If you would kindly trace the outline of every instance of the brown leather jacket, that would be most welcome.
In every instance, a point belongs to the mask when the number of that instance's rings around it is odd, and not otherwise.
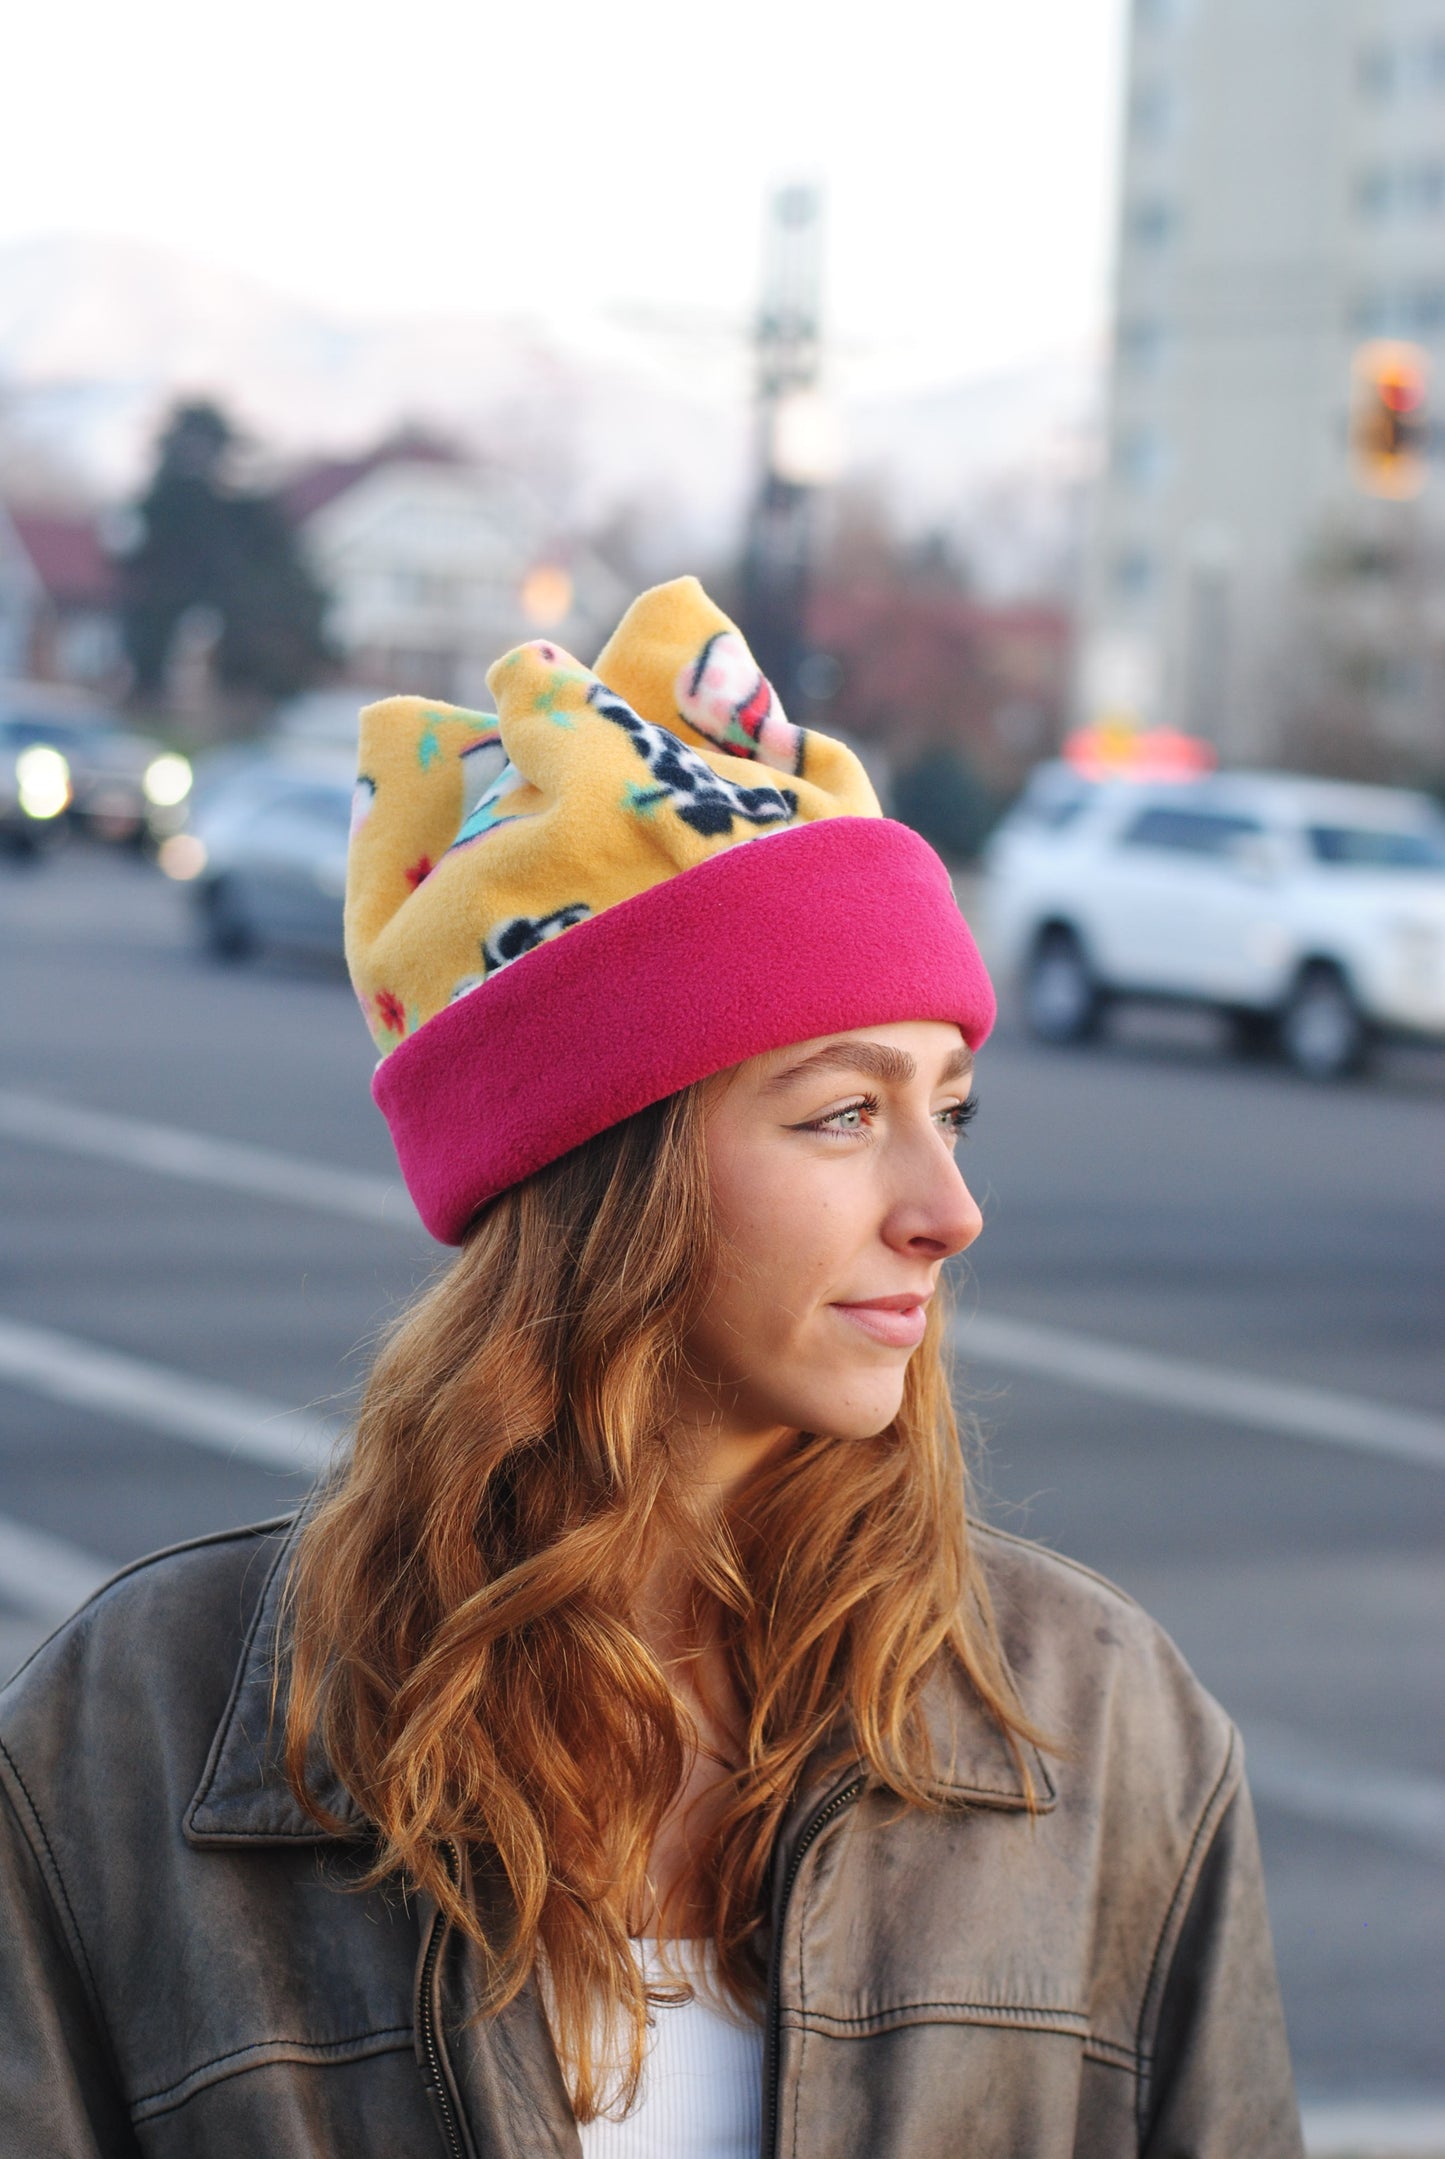
[[[908,1813],[850,1769],[801,1793],[775,1854],[763,2155],[803,2159],[1298,2159],[1301,2149],[1250,1810],[1235,1731],[1145,1614],[1096,1576],[1026,1544],[985,1531],[979,1541],[1025,1705],[1060,1748],[1035,1764],[1043,1810],[1031,1821],[1008,1753],[963,1690],[940,1686],[930,1712],[953,1726],[950,1812]],[[475,1953],[401,1892],[341,1894],[358,1867],[358,1841],[324,1838],[288,1793],[269,1734],[271,1677],[284,1523],[205,1539],[131,1568],[65,1625],[0,1698],[0,2153],[4,2159],[424,2159],[577,2159],[579,2145],[545,2024],[530,1990],[493,2021],[477,2022]]]

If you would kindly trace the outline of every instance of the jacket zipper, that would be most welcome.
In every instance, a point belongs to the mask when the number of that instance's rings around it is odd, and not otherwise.
[[[766,2082],[761,2150],[764,2159],[776,2159],[779,2128],[778,2117],[781,1996],[781,1949],[788,1908],[793,1888],[805,1855],[829,1823],[860,1796],[866,1782],[866,1773],[860,1773],[816,1814],[795,1847],[783,1886],[773,1947],[767,2039],[768,2073]]]
[[[778,2130],[779,2045],[781,2006],[781,1943],[792,1892],[806,1854],[830,1822],[861,1795],[867,1776],[861,1772],[818,1811],[793,1849],[780,1900],[771,1979],[767,2041],[769,2065],[764,2108],[762,2154],[769,2159],[776,2153]],[[447,1928],[445,1914],[437,1912],[424,1958],[419,1989],[419,2024],[423,2053],[430,2071],[438,2107],[453,2159],[466,2159],[444,2072],[443,2047],[434,2012],[435,1974]],[[453,1881],[460,1880],[460,1859],[450,1840],[444,1847]]]
[[[465,2149],[452,2105],[444,2069],[443,2046],[434,2011],[435,1975],[448,1925],[444,1912],[437,1911],[423,1961],[419,1987],[418,2022],[423,2053],[431,2076],[438,2111],[453,2159],[466,2159]],[[460,1881],[460,1858],[453,1843],[448,1841],[443,1845],[448,1871],[454,1883]]]

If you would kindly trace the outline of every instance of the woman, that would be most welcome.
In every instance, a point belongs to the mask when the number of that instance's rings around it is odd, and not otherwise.
[[[590,673],[547,645],[524,646],[492,670],[498,720],[399,699],[365,713],[347,908],[351,971],[382,1056],[373,1087],[427,1226],[463,1255],[398,1326],[369,1380],[353,1451],[299,1521],[215,1537],[131,1569],[63,1629],[8,1691],[1,1720],[6,1920],[0,1952],[0,2154],[392,2159],[401,2153],[831,2159],[1116,2159],[1128,2153],[1283,2159],[1300,2149],[1238,1739],[1159,1632],[1123,1595],[1068,1562],[969,1524],[943,1366],[943,1270],[982,1226],[954,1156],[993,996],[940,864],[916,837],[885,820],[849,752],[789,726],[732,627],[687,579],[642,596]],[[468,816],[469,761],[500,746],[507,763]]]

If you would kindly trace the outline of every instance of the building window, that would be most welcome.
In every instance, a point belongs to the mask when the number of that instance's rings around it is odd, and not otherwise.
[[[1392,40],[1378,38],[1360,49],[1357,64],[1357,77],[1362,94],[1380,103],[1415,96],[1445,95],[1445,30]]]
[[[1140,547],[1122,549],[1114,559],[1112,575],[1115,590],[1122,598],[1136,600],[1147,597],[1153,590],[1156,575],[1154,559],[1148,550]]]
[[[1357,183],[1356,192],[1357,207],[1362,215],[1373,220],[1387,216],[1392,208],[1394,193],[1394,176],[1387,168],[1376,168],[1361,175]]]
[[[1137,28],[1145,30],[1165,30],[1175,27],[1185,16],[1191,0],[1134,0],[1134,21]]]
[[[1137,375],[1150,375],[1158,372],[1166,356],[1168,339],[1165,325],[1156,319],[1130,319],[1120,324],[1117,335],[1117,363],[1123,369]]]
[[[1368,96],[1383,100],[1392,94],[1395,76],[1393,47],[1383,42],[1378,42],[1361,48],[1358,59],[1358,81],[1362,92]]]
[[[1352,327],[1359,334],[1372,337],[1433,338],[1445,331],[1445,282],[1410,288],[1379,289],[1361,294],[1352,312]]]
[[[1115,468],[1121,480],[1132,489],[1143,492],[1153,491],[1161,485],[1167,474],[1168,454],[1166,439],[1156,428],[1140,427],[1126,430],[1116,440],[1114,456]]]
[[[1136,246],[1153,250],[1164,247],[1174,236],[1177,225],[1177,214],[1172,204],[1163,198],[1143,198],[1130,205],[1126,215],[1126,230],[1129,238]]]
[[[1168,141],[1175,132],[1178,104],[1175,90],[1170,83],[1158,78],[1150,78],[1136,84],[1131,95],[1129,109],[1130,134],[1137,143],[1157,145]]]
[[[1436,159],[1392,166],[1378,165],[1361,173],[1356,186],[1356,202],[1361,215],[1373,221],[1397,218],[1434,218],[1445,214],[1445,162]]]

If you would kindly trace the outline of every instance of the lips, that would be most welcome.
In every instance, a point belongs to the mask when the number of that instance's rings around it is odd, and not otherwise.
[[[887,1347],[912,1349],[918,1345],[926,1329],[928,1294],[903,1293],[870,1300],[835,1303],[833,1307],[848,1322],[875,1341]]]

